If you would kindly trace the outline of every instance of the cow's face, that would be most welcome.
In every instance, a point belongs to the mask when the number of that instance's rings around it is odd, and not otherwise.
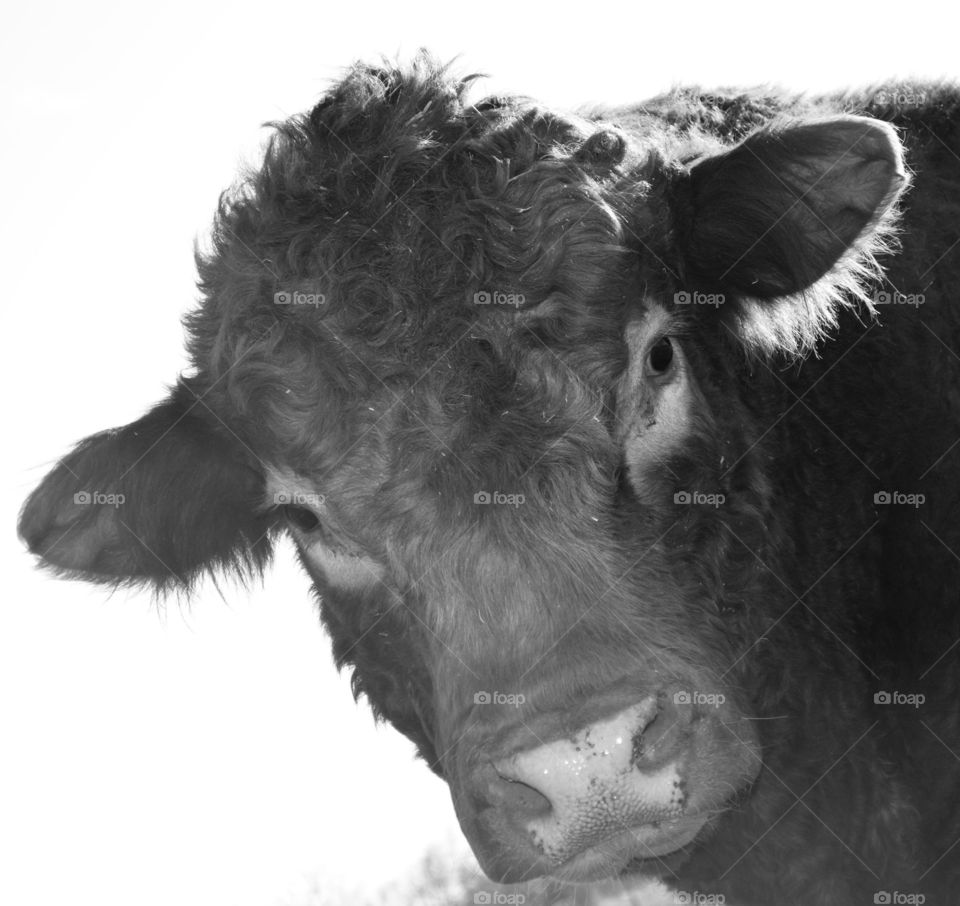
[[[87,579],[182,584],[206,568],[263,565],[272,533],[288,529],[317,588],[338,661],[353,666],[355,689],[416,744],[429,764],[448,781],[462,826],[487,872],[510,881],[547,873],[581,879],[611,874],[643,859],[649,871],[677,862],[757,776],[761,762],[750,697],[749,667],[763,590],[727,584],[728,570],[744,575],[726,531],[760,539],[772,503],[756,448],[759,432],[741,395],[743,348],[794,350],[815,337],[833,310],[832,288],[842,284],[891,205],[902,176],[894,138],[880,126],[852,118],[786,127],[698,161],[664,159],[665,140],[567,120],[515,103],[465,104],[463,87],[424,67],[408,74],[356,71],[308,116],[282,126],[260,172],[221,207],[212,252],[199,263],[205,302],[189,322],[195,373],[140,422],[84,441],[44,482],[25,507],[20,531],[47,563]]]

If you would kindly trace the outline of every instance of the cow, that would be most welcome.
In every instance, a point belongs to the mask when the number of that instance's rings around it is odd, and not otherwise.
[[[565,115],[518,96],[472,99],[474,82],[423,54],[407,64],[354,65],[309,112],[276,124],[261,164],[221,197],[208,248],[196,254],[201,303],[186,319],[190,365],[165,399],[132,424],[89,436],[58,463],[24,504],[18,531],[43,565],[68,578],[188,592],[205,573],[261,574],[280,533],[291,535],[315,589],[337,664],[351,668],[354,693],[414,743],[428,766],[448,783],[459,822],[485,873],[503,883],[544,876],[573,881],[644,875],[743,904],[953,903],[960,877],[960,313],[960,89],[949,84],[903,85],[819,97],[678,88],[645,104]]]

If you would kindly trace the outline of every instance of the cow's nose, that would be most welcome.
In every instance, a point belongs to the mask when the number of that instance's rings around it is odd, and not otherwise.
[[[682,765],[691,718],[689,709],[678,707],[670,695],[652,695],[607,718],[582,727],[579,731],[495,761],[493,766],[498,776],[490,793],[505,822],[527,837],[539,854],[558,866],[580,853],[615,838],[629,843],[639,856],[659,856],[676,849],[694,836],[702,823],[683,817],[686,797]]]

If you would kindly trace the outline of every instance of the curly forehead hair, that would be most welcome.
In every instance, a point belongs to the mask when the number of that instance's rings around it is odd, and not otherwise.
[[[400,388],[418,382],[432,397],[429,407],[461,407],[465,398],[499,404],[504,385],[524,382],[524,368],[537,367],[543,393],[570,393],[571,379],[600,387],[623,354],[613,326],[619,316],[624,268],[622,221],[605,197],[625,150],[618,134],[548,113],[522,100],[489,99],[471,105],[465,97],[475,75],[458,80],[424,56],[405,69],[381,70],[358,65],[309,113],[276,125],[261,167],[220,200],[210,254],[197,256],[204,304],[188,318],[190,350],[200,386],[220,411],[234,413],[245,436],[265,454],[316,470],[349,432],[350,410],[387,387]],[[509,298],[511,305],[475,304],[493,298]]]

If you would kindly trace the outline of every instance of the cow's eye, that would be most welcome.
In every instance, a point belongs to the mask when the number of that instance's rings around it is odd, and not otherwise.
[[[304,506],[290,505],[286,505],[282,507],[285,518],[291,525],[303,532],[309,532],[315,529],[319,526],[320,520],[312,510]]]
[[[669,371],[674,361],[674,351],[673,344],[670,338],[665,336],[652,345],[648,352],[646,365],[648,374],[657,375],[663,375]]]

